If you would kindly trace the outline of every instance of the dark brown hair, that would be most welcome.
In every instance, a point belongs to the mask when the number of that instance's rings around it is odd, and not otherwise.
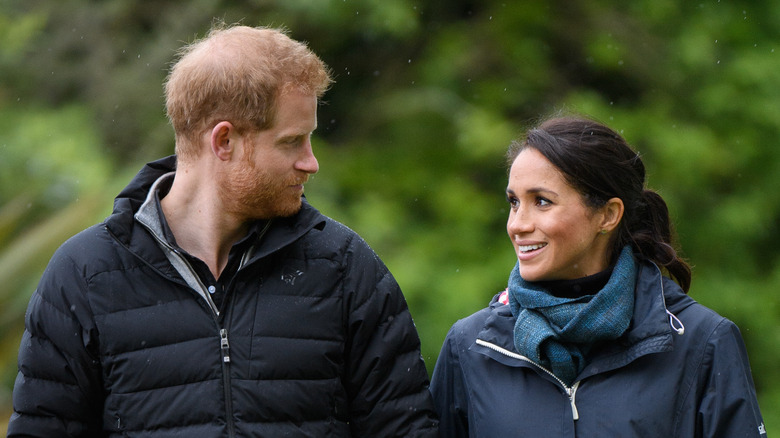
[[[674,233],[667,205],[659,194],[645,187],[645,167],[640,157],[617,132],[600,123],[580,117],[560,117],[547,120],[527,132],[524,139],[511,143],[507,153],[509,167],[524,148],[534,148],[560,170],[567,182],[581,194],[586,204],[593,208],[603,207],[610,198],[620,198],[624,204],[624,214],[613,239],[610,256],[614,259],[625,245],[631,245],[635,254],[642,258],[652,261],[666,270],[680,285],[684,291],[688,291],[691,281],[691,268],[679,255],[673,244]]]

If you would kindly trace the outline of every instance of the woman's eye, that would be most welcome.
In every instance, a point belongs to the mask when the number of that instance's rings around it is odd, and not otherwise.
[[[518,207],[519,203],[520,202],[516,199],[518,198],[511,197],[507,197],[507,200],[512,208],[515,209]]]
[[[541,197],[537,197],[536,201],[538,206],[544,207],[552,205],[552,202],[549,200],[545,198]]]

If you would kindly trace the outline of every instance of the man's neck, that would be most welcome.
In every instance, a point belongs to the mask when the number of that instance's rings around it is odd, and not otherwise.
[[[227,263],[229,253],[233,245],[247,234],[248,227],[247,223],[226,215],[220,207],[218,199],[213,195],[208,187],[199,187],[191,181],[175,178],[172,187],[165,197],[161,199],[162,210],[170,229],[174,236],[179,247],[206,263],[215,278],[219,278]]]

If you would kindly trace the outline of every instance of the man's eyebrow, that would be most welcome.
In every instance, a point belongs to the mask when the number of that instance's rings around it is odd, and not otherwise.
[[[289,132],[281,134],[277,137],[276,141],[282,141],[300,138],[308,136],[312,134],[312,132]]]

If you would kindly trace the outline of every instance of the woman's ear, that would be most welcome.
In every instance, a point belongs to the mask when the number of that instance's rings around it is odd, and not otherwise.
[[[210,143],[212,153],[219,159],[223,161],[229,161],[234,150],[234,135],[236,131],[235,127],[229,122],[223,121],[216,124],[212,130],[211,134]]]
[[[624,206],[623,201],[619,198],[615,197],[608,200],[602,208],[603,215],[603,220],[600,229],[606,232],[610,232],[617,228],[621,220],[624,213]]]

